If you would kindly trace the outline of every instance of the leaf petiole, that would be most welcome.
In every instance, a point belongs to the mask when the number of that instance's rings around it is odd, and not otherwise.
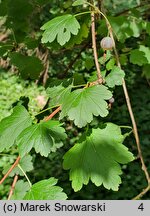
[[[90,11],[84,11],[86,12],[82,12],[74,15],[75,17],[78,16],[86,14],[90,14],[92,12]]]
[[[118,126],[121,128],[125,128],[132,129],[132,127],[130,126]]]
[[[128,133],[126,133],[122,136],[124,136],[124,139],[129,136],[131,136],[129,135],[133,133],[133,130],[132,130]]]
[[[70,87],[72,88],[85,87],[87,85],[85,84],[81,84],[83,85],[78,85]]]
[[[18,165],[17,165],[20,170],[21,170],[28,182],[30,187],[32,187],[32,184],[28,177],[21,166],[20,165],[19,163]]]
[[[48,110],[52,109],[56,107],[59,107],[60,105],[61,104],[57,104],[57,105],[49,107],[49,108],[43,110],[37,114],[35,115],[37,116],[41,114],[42,113],[46,112]]]

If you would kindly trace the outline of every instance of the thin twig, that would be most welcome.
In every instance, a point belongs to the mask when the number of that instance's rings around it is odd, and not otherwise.
[[[16,184],[18,179],[18,175],[15,175],[11,188],[9,193],[8,200],[10,200],[10,199],[13,194],[15,187]]]
[[[141,161],[142,166],[142,170],[144,171],[146,178],[148,182],[149,185],[150,183],[150,177],[145,164],[142,153],[140,141],[138,132],[136,123],[132,108],[131,104],[130,99],[126,85],[125,79],[122,79],[122,83],[124,92],[127,105],[130,116],[132,122],[134,135],[135,137],[137,147],[139,156]],[[119,60],[119,56],[117,50],[115,46],[115,43],[113,35],[111,28],[109,28],[110,37],[111,37],[114,43],[114,52],[115,54],[118,67],[121,68],[121,65]]]
[[[1,180],[0,183],[1,185],[4,181],[12,171],[18,164],[21,158],[20,157],[19,155],[16,160],[8,171]]]
[[[134,7],[127,9],[116,14],[116,16],[119,16],[127,13],[130,12],[131,9],[136,9],[141,7],[145,7],[148,11],[150,5],[149,4],[145,5],[147,4],[142,4],[138,5]]]
[[[48,76],[49,64],[49,52],[48,48],[45,52],[45,53],[40,52],[39,48],[36,48],[36,56],[42,61],[44,65],[44,69],[40,74],[38,78],[35,83],[38,84],[41,78],[43,77],[43,85],[45,86]]]
[[[80,58],[81,54],[89,44],[90,43],[86,43],[82,48],[81,50],[80,48],[80,51],[76,56],[69,64],[65,70],[64,73],[65,74],[69,73],[68,72],[79,58]]]
[[[132,199],[133,200],[137,200],[143,197],[150,189],[150,184],[144,189],[143,190],[143,191],[137,195],[137,196]]]
[[[148,78],[146,78],[146,80],[150,88],[150,82]]]
[[[52,112],[45,120],[46,121],[51,120],[49,119],[53,118],[53,116],[57,114],[61,109],[60,105],[59,107]]]
[[[49,58],[48,60],[49,56],[49,52],[47,48],[44,60],[45,70],[43,76],[43,85],[45,86],[47,81],[49,68]]]
[[[100,11],[104,11],[103,5],[104,7],[103,1],[105,0],[98,0],[98,7]]]
[[[127,105],[130,116],[132,123],[134,136],[136,141],[137,148],[139,156],[142,166],[142,170],[143,170],[148,183],[148,187],[145,189],[146,191],[149,190],[150,180],[150,176],[149,174],[146,166],[144,160],[142,153],[140,141],[139,136],[135,119],[132,108],[131,104],[130,99],[126,85],[125,79],[122,79],[122,81],[123,89]],[[115,42],[113,34],[111,25],[110,25],[109,21],[105,15],[100,11],[98,10],[99,13],[102,14],[106,21],[106,24],[108,28],[109,34],[113,41],[114,47],[114,51],[116,59],[117,64],[120,69],[121,69],[121,66],[118,53],[115,44]]]
[[[45,86],[48,78],[49,64],[49,60],[47,58],[47,62],[45,64],[45,70],[43,76],[43,85]]]
[[[91,12],[91,26],[92,40],[92,44],[94,56],[95,63],[97,71],[97,77],[99,81],[99,83],[102,83],[103,81],[101,73],[100,66],[98,61],[98,57],[96,45],[96,39],[95,34],[96,36],[95,27],[95,16],[94,12]]]

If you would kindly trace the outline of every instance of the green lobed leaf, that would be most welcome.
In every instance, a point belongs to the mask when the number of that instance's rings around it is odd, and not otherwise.
[[[115,64],[115,59],[113,58],[111,58],[106,65],[106,69],[108,70],[112,70]]]
[[[28,49],[34,49],[38,47],[39,45],[39,40],[37,39],[35,39],[31,37],[26,37],[24,40],[24,42]]]
[[[0,1],[0,18],[2,16],[6,16],[8,12],[8,10],[7,1]]]
[[[150,64],[146,64],[145,66],[144,64],[143,71],[143,75],[145,75],[147,79],[150,79]]]
[[[64,99],[61,110],[60,119],[61,119],[66,116],[68,116],[70,120],[74,120],[75,126],[76,124],[79,128],[83,127],[88,123],[90,123],[93,119],[93,115],[95,116],[99,116],[103,117],[107,116],[108,112],[107,108],[108,108],[107,102],[104,100],[109,100],[112,96],[111,92],[105,86],[101,85],[97,85],[88,88],[78,89],[70,93],[70,95]]]
[[[121,133],[120,127],[112,123],[108,123],[102,128],[93,129],[91,134],[88,136],[80,143],[75,144],[64,156],[63,168],[67,170],[70,169],[70,179],[72,182],[72,186],[74,191],[78,191],[82,188],[83,184],[87,185],[90,179],[96,186],[102,185],[107,189],[111,189],[117,191],[121,181],[120,175],[122,174],[121,167],[119,164],[125,164],[133,160],[134,160],[133,154],[129,152],[127,147],[122,144],[124,137]]]
[[[19,153],[21,157],[24,157],[26,153],[30,152],[31,149],[34,148],[36,152],[41,154],[43,156],[47,157],[50,152],[54,149],[55,152],[55,147],[59,147],[61,146],[56,144],[60,144],[62,140],[66,139],[66,136],[64,128],[62,128],[60,123],[57,121],[53,121],[51,120],[46,122],[41,122],[37,124],[31,126],[27,128],[21,133],[16,141],[17,145],[18,145]]]
[[[143,45],[140,45],[139,50],[143,52],[144,52],[145,56],[147,60],[147,63],[150,64],[150,48]]]
[[[130,28],[131,28],[133,32],[132,36],[135,37],[139,37],[141,33],[142,29],[142,22],[139,21],[138,22],[136,18],[132,18],[132,19],[130,23]]]
[[[131,51],[130,54],[130,62],[134,64],[136,64],[140,66],[144,65],[142,64],[147,64],[148,62],[146,56],[145,58],[145,53],[144,52],[137,49],[135,49]]]
[[[24,200],[65,200],[67,199],[67,195],[63,192],[61,191],[64,190],[60,187],[59,186],[55,186],[57,183],[57,179],[56,179],[52,177],[53,178],[51,178],[47,180],[43,180],[36,183],[31,187],[30,191],[28,191],[24,198]]]
[[[106,57],[103,56],[99,58],[100,65],[101,63],[102,65],[106,63],[112,56],[111,52],[109,51],[111,50],[107,50],[106,55]]]
[[[20,72],[22,77],[24,78],[28,78],[29,76],[31,79],[35,79],[38,78],[40,73],[44,68],[42,63],[41,60],[36,57],[32,56],[27,56],[20,54],[22,53],[12,52],[10,55],[10,57],[11,63],[17,67],[18,67],[19,71]]]
[[[71,86],[66,87],[66,89],[61,83],[61,85],[50,87],[47,88],[47,93],[50,98],[50,104],[51,106],[56,105],[61,105],[62,103],[65,99],[66,98],[70,95],[71,90]]]
[[[116,66],[114,66],[110,73],[105,77],[106,84],[110,87],[112,88],[116,85],[122,85],[122,80],[125,76],[125,74],[123,70]]]
[[[70,40],[71,36],[71,34],[76,35],[77,35],[80,28],[80,24],[79,23],[75,17],[76,16],[74,16],[70,14],[65,14],[67,15],[60,16],[53,19],[44,24],[41,28],[44,32],[42,36],[42,43],[46,43],[48,42],[50,43],[54,41],[57,36],[57,42],[62,46]]]
[[[4,149],[8,150],[14,143],[19,134],[26,128],[30,126],[32,123],[32,121],[29,114],[25,108],[21,105],[17,105],[14,109],[12,114],[9,116],[3,119],[0,123],[0,151],[1,153]]]
[[[120,61],[121,65],[127,65],[128,61],[128,59],[126,55],[127,54],[120,54],[119,58],[120,56]]]
[[[86,84],[85,83],[83,72],[82,74],[80,73],[75,72],[73,75],[73,82],[75,86],[78,85]]]
[[[19,42],[22,43],[24,39],[24,38],[28,33],[29,35],[29,30],[31,26],[29,24],[29,18],[31,14],[33,11],[33,6],[30,0],[13,0],[13,5],[11,0],[7,0],[3,1],[6,2],[6,9],[7,14],[6,19],[6,25],[8,29],[12,29],[14,33],[15,37],[15,39],[17,42],[18,44]]]
[[[24,20],[27,20],[27,16],[28,16],[32,13],[33,7],[30,0],[13,0],[13,5],[12,2],[10,0],[6,1],[8,2],[7,8],[8,6],[8,11],[9,19],[14,22],[14,23],[20,21],[21,19],[22,23]],[[19,19],[20,20],[17,20],[15,19]],[[15,27],[18,28],[18,26]]]
[[[132,31],[130,24],[131,26],[131,22],[127,19],[129,18],[125,16],[120,16],[116,17],[109,17],[109,20],[111,24],[112,28],[115,33],[116,36],[117,34],[117,37],[121,43],[124,43],[125,40],[130,37],[133,36],[134,32],[133,34],[133,29]]]
[[[77,6],[82,5],[87,1],[83,0],[77,0],[71,5],[73,6]]]
[[[27,192],[30,188],[29,184],[27,183],[29,182],[25,182],[22,180],[21,180],[17,181],[17,182],[14,189],[13,194],[11,197],[11,200],[22,200]]]
[[[123,16],[120,16],[116,17],[110,17],[109,20],[116,35],[120,42],[123,43],[127,38],[132,37],[139,37],[143,28],[143,25],[141,20],[136,17],[132,16],[133,17]]]
[[[85,60],[85,67],[88,71],[94,66],[94,62],[93,58],[89,57],[88,56]]]
[[[24,171],[24,172],[28,172],[32,170],[33,170],[33,168],[32,157],[29,155],[24,156],[26,157],[21,158],[21,161],[20,159],[19,164]],[[9,175],[10,176],[12,177],[13,176],[17,174],[17,175],[24,176],[23,172],[20,170],[18,166],[16,166]],[[6,172],[10,169],[11,165],[6,165],[8,166],[4,167],[3,174],[8,173]]]
[[[93,82],[97,80],[97,71],[94,71],[90,74],[92,75],[88,78],[88,82]],[[106,75],[106,70],[102,70],[104,71],[101,71],[101,74],[104,79]]]

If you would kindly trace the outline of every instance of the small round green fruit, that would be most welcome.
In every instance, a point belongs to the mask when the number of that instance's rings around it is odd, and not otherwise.
[[[102,49],[106,50],[110,50],[113,49],[114,45],[114,43],[111,37],[105,37],[101,40],[100,44],[102,48]]]

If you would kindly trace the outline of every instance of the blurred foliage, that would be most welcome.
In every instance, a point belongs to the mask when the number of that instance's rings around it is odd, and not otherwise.
[[[28,80],[24,81],[14,74],[10,72],[5,73],[7,72],[1,70],[0,73],[0,111],[1,115],[0,116],[0,120],[9,115],[11,115],[10,114],[12,110],[12,105],[18,101],[20,97],[24,97],[29,98],[29,110],[32,116],[36,115],[44,105],[44,104],[41,103],[40,98],[41,96],[43,100],[42,102],[46,103],[47,95],[46,97],[46,92],[43,86],[38,86],[34,83]]]

